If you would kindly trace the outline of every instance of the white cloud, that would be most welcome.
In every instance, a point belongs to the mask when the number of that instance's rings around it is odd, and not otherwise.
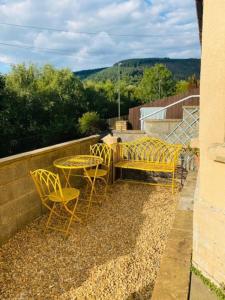
[[[0,55],[0,62],[2,62],[4,64],[11,64],[12,62],[9,56],[5,55]]]
[[[108,5],[100,9],[97,15],[101,18],[103,19],[116,21],[121,20],[128,19],[131,13],[135,13],[140,7],[140,1],[136,0],[127,0],[129,1],[124,1],[117,3],[116,2]]]
[[[18,28],[0,25],[0,43],[17,44],[24,44],[40,48],[59,49],[63,53],[48,53],[42,50],[12,48],[0,45],[1,52],[0,61],[0,72],[2,63],[34,62],[39,64],[51,63],[59,67],[64,66],[76,70],[107,66],[123,59],[135,57],[199,57],[199,47],[197,21],[194,0],[113,0],[62,0],[58,1],[52,0],[41,1],[37,0],[9,0],[0,2],[0,22],[65,29],[64,32]],[[75,32],[98,32],[98,35],[80,34]],[[135,36],[113,36],[109,33],[121,35],[132,34]],[[144,35],[155,35],[150,37],[144,37]]]

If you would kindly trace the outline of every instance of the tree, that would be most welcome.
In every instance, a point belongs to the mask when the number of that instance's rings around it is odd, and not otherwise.
[[[101,131],[106,129],[107,127],[106,123],[102,120],[100,118],[99,114],[95,112],[87,112],[83,114],[81,118],[79,118],[79,127],[82,134],[88,135],[95,134]]]
[[[14,150],[8,150],[8,154],[29,150],[33,148],[41,147],[71,139],[76,138],[80,135],[77,127],[78,119],[86,110],[85,101],[85,92],[82,82],[68,69],[56,69],[50,65],[46,65],[40,68],[34,65],[29,65],[21,64],[12,67],[12,71],[5,76],[5,99],[1,104],[1,124],[4,124],[1,134],[1,138],[7,139],[9,145],[13,140]]]
[[[3,75],[2,76],[0,72],[0,114],[3,106],[3,104],[5,93],[5,79]]]
[[[97,111],[101,118],[108,118],[117,116],[118,110],[118,81],[115,83],[109,80],[104,81],[96,82],[92,80],[87,80],[84,84],[85,88],[87,107],[88,105],[88,111]],[[135,95],[136,87],[137,86],[129,84],[124,78],[120,80],[121,108],[121,114],[123,115],[128,114],[129,107],[138,106],[139,102]]]
[[[141,102],[145,103],[153,101],[161,98],[170,96],[174,94],[175,90],[175,82],[172,74],[166,66],[162,64],[155,64],[153,67],[145,69],[143,77],[138,87],[136,95],[138,96],[141,101]]]
[[[115,97],[115,90],[114,92],[115,87],[108,82],[107,83],[103,82],[95,82],[91,80],[89,80],[84,83],[85,88],[86,102],[86,107],[88,111],[97,111],[100,117],[104,119],[108,118],[113,117],[116,115],[117,107]]]
[[[200,84],[200,82],[197,78],[195,74],[194,74],[190,76],[189,76],[187,80],[189,84],[189,88],[191,89],[196,88],[198,88]]]
[[[189,90],[189,82],[185,80],[181,80],[177,82],[176,85],[176,94],[180,94],[185,92]]]

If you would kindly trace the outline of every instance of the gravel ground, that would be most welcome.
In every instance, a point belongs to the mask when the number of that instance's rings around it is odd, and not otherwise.
[[[20,232],[1,248],[1,258],[0,299],[79,299],[113,300],[150,299],[160,261],[161,256],[165,247],[166,238],[171,227],[175,212],[178,195],[172,196],[169,189],[137,184],[117,183],[110,190],[110,199],[100,206],[96,205],[92,210],[93,214],[89,217],[87,225],[74,223],[71,234],[67,240],[60,233],[52,231],[42,232],[46,216],[36,220]]]

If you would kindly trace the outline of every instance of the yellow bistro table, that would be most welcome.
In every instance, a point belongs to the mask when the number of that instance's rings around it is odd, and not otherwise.
[[[53,165],[57,168],[61,169],[65,177],[66,183],[66,187],[71,187],[70,182],[70,177],[73,176],[72,171],[75,170],[82,170],[84,171],[83,175],[74,175],[81,177],[86,178],[89,183],[90,183],[91,189],[90,195],[88,200],[88,204],[87,215],[88,215],[92,201],[93,194],[95,186],[95,182],[96,176],[92,179],[88,174],[87,170],[91,168],[95,168],[96,175],[97,173],[98,168],[100,164],[102,164],[103,160],[101,157],[90,155],[77,155],[73,156],[70,156],[57,159],[53,162]]]

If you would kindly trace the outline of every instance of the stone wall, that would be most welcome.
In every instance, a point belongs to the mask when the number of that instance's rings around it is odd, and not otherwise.
[[[24,153],[0,159],[0,244],[6,241],[14,234],[24,226],[42,214],[42,206],[29,173],[30,171],[39,168],[43,168],[51,170],[53,169],[53,161],[58,158],[65,156],[77,154],[88,154],[90,145],[96,143],[100,137],[96,135],[90,137],[72,141]]]

